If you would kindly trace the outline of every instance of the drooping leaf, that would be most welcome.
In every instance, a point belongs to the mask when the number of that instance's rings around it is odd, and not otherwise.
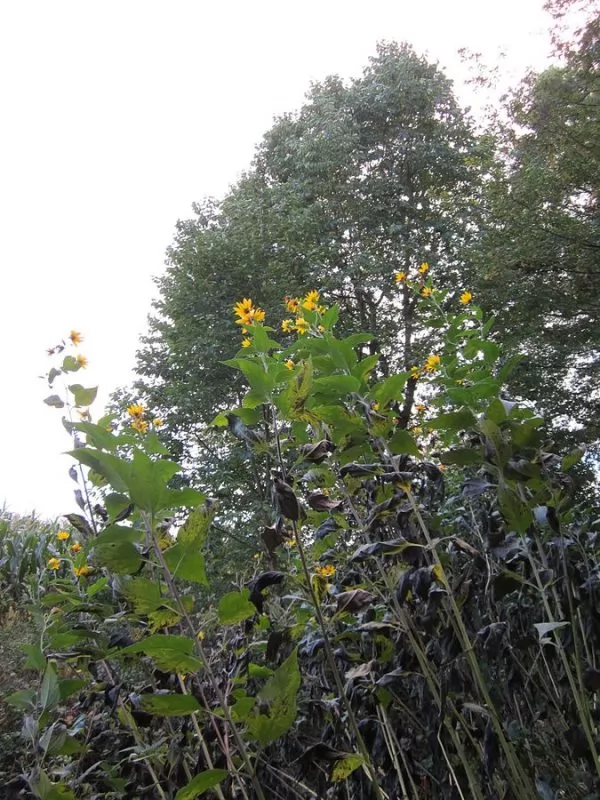
[[[222,624],[227,625],[231,625],[236,624],[256,614],[256,607],[249,601],[250,593],[250,589],[244,589],[241,591],[233,591],[226,594],[219,600],[218,609],[219,619]]]
[[[294,649],[290,655],[276,671],[259,694],[258,699],[260,706],[260,711],[247,720],[249,734],[263,745],[270,744],[286,733],[293,724],[297,716],[296,697],[301,681],[298,665],[297,649]]]
[[[339,782],[346,779],[350,774],[363,765],[364,761],[362,757],[358,755],[349,755],[335,763],[332,770],[331,779],[334,782]]]

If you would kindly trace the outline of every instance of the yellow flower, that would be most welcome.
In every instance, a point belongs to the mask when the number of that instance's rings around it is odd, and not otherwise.
[[[427,407],[426,405],[422,404],[416,404],[416,406],[415,407],[417,412],[422,413],[426,411]]]
[[[399,484],[400,489],[406,493],[408,494],[411,490],[411,483],[409,482],[404,482]]]
[[[373,411],[378,412],[380,408],[380,404],[379,402],[375,402],[372,407]]]
[[[472,299],[472,295],[470,291],[466,290],[461,294],[460,299],[461,304],[466,305],[470,303]]]
[[[202,642],[205,638],[205,634],[203,630],[199,631],[197,635],[197,639]]]
[[[234,305],[233,310],[236,315],[241,318],[246,316],[252,311],[253,307],[253,302],[250,298],[246,298]]]
[[[145,411],[145,407],[140,404],[133,404],[127,407],[127,411],[129,415],[133,417],[137,417],[143,415]]]
[[[75,554],[81,551],[82,547],[81,543],[77,542],[75,542],[70,548],[71,552]]]
[[[418,366],[415,365],[411,367],[410,374],[410,378],[416,380],[420,377],[421,372]]]
[[[286,319],[282,321],[281,327],[283,332],[286,333],[290,333],[294,328],[294,323],[292,319]]]
[[[304,299],[302,304],[303,308],[309,311],[313,311],[317,308],[320,297],[319,293],[315,290],[311,290],[313,291],[308,292]]]
[[[422,434],[422,430],[423,430],[421,426],[416,426],[412,428],[411,431],[414,435],[418,435]]]
[[[284,362],[284,363],[287,369],[292,370],[293,370],[295,365],[293,361],[294,360],[289,359]]]
[[[325,329],[323,325],[318,325],[317,330],[319,331],[317,332],[324,333],[325,331]]]
[[[84,566],[74,568],[74,573],[75,577],[80,577],[88,575],[92,572],[92,568],[86,565],[82,565]]]
[[[73,345],[77,346],[78,345],[83,341],[83,337],[82,337],[81,333],[75,330],[71,330],[70,335],[69,333],[69,338]]]
[[[157,428],[164,426],[164,420],[161,418],[156,417],[152,421],[152,425]]]
[[[327,565],[322,567],[321,566],[317,566],[315,571],[317,575],[324,577],[330,577],[334,575],[337,569],[332,565]]]
[[[407,273],[403,271],[395,273],[395,279],[396,283],[401,283],[405,281],[407,277]]]
[[[247,348],[251,347],[252,343],[252,340],[248,338],[244,338],[241,343],[242,348]]]
[[[293,313],[297,312],[299,308],[300,302],[298,298],[285,297],[284,300],[287,310]]]
[[[304,319],[299,317],[295,322],[295,330],[300,334],[305,334],[309,330],[310,326],[309,322]]]
[[[84,356],[82,354],[78,354],[76,357],[76,361],[80,367],[81,368],[86,368],[88,364],[88,359]]]
[[[258,322],[263,322],[265,318],[265,311],[259,308],[258,308],[253,311],[252,317],[253,321]]]
[[[422,288],[421,293],[423,297],[429,297],[431,296],[433,291],[431,287],[426,286]]]
[[[426,262],[422,262],[424,263],[421,263],[417,271],[421,274],[426,274],[429,270],[430,268],[428,263]]]
[[[148,428],[148,422],[140,417],[136,417],[131,423],[131,427],[136,431],[143,434],[147,432]]]
[[[64,530],[60,530],[56,535],[56,538],[60,541],[67,541],[70,537],[70,533]]]
[[[321,315],[325,314],[327,310],[327,307],[323,305],[319,305],[317,309],[318,313]]]
[[[438,368],[441,362],[440,356],[436,354],[432,354],[427,357],[425,361],[425,369],[429,371],[433,371]]]
[[[47,563],[48,568],[52,569],[53,570],[58,570],[60,567],[61,563],[59,559],[54,557],[49,559]]]

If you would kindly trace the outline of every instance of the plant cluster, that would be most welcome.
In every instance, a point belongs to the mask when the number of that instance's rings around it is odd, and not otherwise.
[[[489,336],[492,325],[466,288],[452,294],[436,288],[426,261],[394,277],[400,304],[408,291],[436,334],[437,348],[406,370],[383,376],[369,332],[336,338],[339,307],[327,305],[317,290],[284,300],[283,319],[274,326],[251,298],[240,300],[233,309],[243,336],[238,354],[225,363],[242,374],[248,386],[239,407],[219,412],[213,425],[243,441],[247,457],[270,487],[268,521],[254,533],[255,557],[239,567],[235,583],[224,592],[207,566],[218,536],[218,504],[195,489],[174,483],[180,465],[170,461],[159,436],[162,421],[139,402],[129,404],[122,427],[107,415],[94,424],[89,408],[96,391],[67,381],[83,364],[68,354],[48,373],[49,384],[65,379],[65,396],[51,395],[45,402],[68,411],[63,421],[72,438],[78,512],[48,541],[32,607],[40,636],[28,649],[28,667],[39,672],[38,687],[15,693],[9,700],[24,712],[23,736],[32,770],[11,782],[9,790],[48,800],[104,797],[215,798],[483,798],[598,797],[600,766],[596,733],[600,671],[597,664],[599,578],[595,564],[596,530],[585,510],[576,507],[566,472],[583,455],[578,450],[562,460],[552,453],[540,417],[501,394],[512,366]]]

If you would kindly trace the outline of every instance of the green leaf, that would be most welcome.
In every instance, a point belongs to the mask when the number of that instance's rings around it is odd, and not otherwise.
[[[97,544],[94,548],[95,555],[101,565],[118,574],[135,574],[140,568],[142,561],[140,554],[135,545],[128,541],[115,541],[102,544]]]
[[[513,489],[505,485],[499,486],[499,499],[500,509],[507,523],[511,529],[520,534],[524,534],[533,522],[533,514],[529,506],[519,496]]]
[[[340,311],[339,307],[336,305],[332,305],[323,315],[321,319],[321,323],[326,330],[331,330],[335,325],[339,317]]]
[[[30,788],[39,800],[75,800],[75,796],[71,790],[67,788],[63,782],[56,783],[52,783],[46,773],[42,770],[35,769],[29,780]]]
[[[43,711],[47,711],[52,709],[57,705],[60,700],[60,692],[57,674],[53,665],[48,663],[45,670],[40,691],[40,701]]]
[[[194,643],[190,638],[176,635],[154,634],[139,642],[114,652],[111,657],[118,658],[137,653],[143,653],[153,658],[160,670],[179,672],[197,672],[202,666],[200,660],[192,656]]]
[[[247,720],[249,733],[263,745],[270,744],[287,732],[295,721],[297,716],[296,697],[301,681],[298,665],[297,649],[296,648],[277,670],[258,695],[260,712]],[[265,714],[265,704],[267,709]]]
[[[71,678],[67,678],[59,680],[59,690],[60,700],[63,701],[82,689],[87,686],[87,681],[83,679]]]
[[[29,644],[23,645],[23,649],[27,655],[27,659],[24,665],[25,669],[34,669],[40,672],[44,672],[46,668],[46,658],[38,644]]]
[[[580,446],[573,449],[562,459],[561,466],[562,470],[566,472],[578,463],[579,463],[584,456],[586,452],[585,447],[580,447]]]
[[[389,449],[391,450],[393,454],[407,454],[412,455],[418,458],[422,455],[410,433],[403,429],[399,429],[394,434],[388,444]]]
[[[331,777],[332,782],[339,782],[346,779],[351,773],[364,764],[364,760],[361,756],[353,754],[335,762],[332,772]]]
[[[434,418],[423,423],[423,427],[431,428],[435,430],[441,429],[444,430],[457,431],[473,427],[477,423],[473,414],[468,408],[463,408],[455,412],[450,412],[441,414]]]
[[[233,591],[226,594],[219,600],[218,609],[219,619],[222,624],[229,625],[236,624],[256,614],[256,607],[248,600],[250,593],[248,589],[240,591]]]
[[[110,450],[114,450],[119,442],[119,437],[115,436],[113,432],[100,425],[89,422],[80,422],[74,424],[74,429],[85,433],[87,437],[87,443],[99,449]]]
[[[189,547],[187,548],[182,544],[177,543],[173,546],[164,552],[165,561],[173,576],[204,585],[208,585],[208,581],[205,570],[205,560],[204,555],[198,552],[193,552]]]
[[[68,372],[75,372],[79,370],[81,366],[75,357],[71,356],[67,356],[63,359],[62,366],[63,371]]]
[[[218,769],[211,769],[197,775],[184,787],[179,790],[175,796],[175,800],[193,800],[204,793],[207,790],[217,785],[226,779],[229,774],[226,770]]]
[[[74,397],[76,407],[86,407],[92,404],[96,398],[98,390],[98,387],[85,388],[79,384],[73,384],[68,387]]]
[[[318,378],[313,381],[313,386],[315,393],[331,395],[341,398],[350,393],[359,391],[362,382],[357,378],[351,375],[332,375],[326,377]]]
[[[201,706],[193,695],[175,694],[168,694],[164,695],[154,694],[143,694],[140,698],[140,702],[142,710],[157,716],[168,717],[182,716],[194,713],[201,710]]]
[[[378,362],[380,357],[378,353],[376,353],[360,360],[356,366],[352,370],[352,375],[359,379],[362,383],[366,379],[370,372],[374,369]]]
[[[443,464],[452,464],[461,465],[478,464],[483,461],[483,456],[477,449],[457,448],[442,453],[440,459]]]
[[[14,707],[25,711],[30,709],[33,706],[36,694],[34,690],[20,690],[9,695],[4,698],[5,702]]]
[[[382,409],[386,404],[392,400],[400,400],[410,373],[399,373],[390,376],[382,382],[376,385],[373,391],[373,395]]]
[[[58,394],[54,394],[45,398],[43,402],[48,405],[52,407],[59,408],[63,408],[65,404]]]

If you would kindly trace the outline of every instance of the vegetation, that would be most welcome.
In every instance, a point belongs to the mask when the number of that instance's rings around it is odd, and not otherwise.
[[[362,77],[347,84],[333,77],[313,87],[301,112],[278,120],[259,147],[253,167],[223,201],[196,206],[196,219],[180,224],[139,362],[139,383],[115,395],[110,411],[93,419],[96,389],[77,382],[86,365],[78,330],[50,349],[47,404],[59,410],[71,442],[77,510],[60,527],[4,515],[0,520],[0,584],[4,633],[0,640],[7,708],[0,719],[7,757],[0,764],[7,797],[74,798],[289,798],[532,799],[600,797],[597,516],[594,511],[598,336],[592,323],[597,197],[597,20],[593,17],[562,52],[562,65],[524,81],[492,133],[476,133],[441,71],[404,46],[382,44]]]

